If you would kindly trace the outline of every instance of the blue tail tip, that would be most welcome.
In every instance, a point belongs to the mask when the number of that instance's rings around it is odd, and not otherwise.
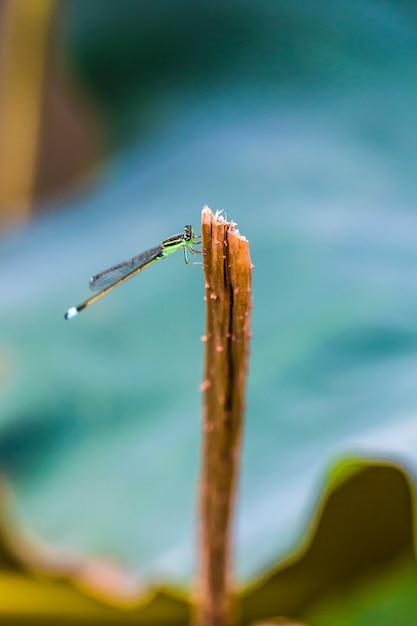
[[[64,318],[68,320],[72,318],[78,314],[78,310],[77,307],[72,307],[65,313]]]

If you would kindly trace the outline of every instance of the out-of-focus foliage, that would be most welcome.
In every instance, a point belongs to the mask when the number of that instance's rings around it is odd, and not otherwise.
[[[202,204],[224,209],[249,239],[255,266],[253,332],[245,445],[236,534],[236,552],[239,580],[247,581],[288,556],[303,535],[317,497],[335,460],[352,456],[403,464],[415,480],[417,440],[415,377],[417,291],[416,212],[417,118],[415,72],[417,58],[415,5],[409,3],[319,2],[307,7],[305,2],[215,3],[171,4],[67,1],[61,39],[84,87],[106,114],[109,131],[120,153],[106,164],[93,190],[0,241],[0,464],[13,489],[15,515],[52,546],[116,557],[143,583],[189,584],[194,566],[195,502],[200,434],[200,384],[204,319],[202,275],[198,267],[184,267],[180,254],[159,263],[69,323],[62,321],[62,312],[88,295],[87,276],[160,242],[190,222],[197,228]],[[359,536],[369,538],[369,495],[384,496],[384,481],[364,492],[352,478],[357,499],[329,530],[333,549],[341,549],[341,567],[357,552],[366,559],[366,573],[359,564],[334,592],[331,618],[327,599],[306,594],[325,575],[334,576],[322,550],[305,580],[299,568],[278,567],[280,588],[288,571],[295,579],[286,599],[308,597],[312,624],[327,624],[345,604],[337,599],[351,588],[348,623],[359,624],[359,614],[408,596],[414,576],[410,520],[398,548],[399,565],[389,565],[389,558],[371,560]],[[392,493],[380,518],[384,533],[394,532],[398,521],[411,518],[410,503],[396,520],[397,503]],[[250,606],[258,590],[268,590],[269,577],[245,592],[242,600],[247,621],[263,616]],[[276,605],[267,604],[270,615],[286,613],[278,592]],[[358,515],[355,532],[347,537],[349,513]]]
[[[256,582],[254,588],[243,594],[242,603],[242,612],[247,621],[279,615],[286,615],[305,618],[307,622],[314,624],[327,624],[326,608],[330,602],[330,613],[337,623],[354,623],[340,600],[342,593],[357,596],[363,593],[363,606],[365,613],[370,608],[365,603],[370,596],[378,603],[375,587],[384,586],[386,590],[385,602],[390,594],[395,605],[398,581],[415,579],[417,572],[414,555],[414,535],[413,518],[414,504],[413,489],[405,476],[394,467],[348,463],[342,465],[335,477],[335,481],[330,481],[329,490],[322,503],[320,514],[313,522],[310,539],[304,539],[303,548],[266,577]],[[405,609],[410,624],[417,617],[417,611],[414,603]],[[360,615],[360,607],[356,607],[354,599],[350,610]],[[385,581],[387,570],[391,572],[389,581]]]
[[[417,617],[417,611],[414,599],[417,570],[414,557],[413,496],[409,479],[396,467],[352,462],[342,466],[331,481],[312,528],[301,546],[289,559],[236,595],[237,623],[248,624],[284,615],[318,625],[337,624],[369,624],[381,614],[381,624],[412,624]],[[3,524],[0,549],[0,585],[4,595],[0,605],[0,615],[10,615],[10,624],[30,624],[33,617],[51,624],[61,614],[65,615],[68,624],[76,623],[81,616],[83,623],[92,624],[110,621],[114,624],[135,623],[188,625],[191,613],[190,597],[169,590],[157,589],[140,597],[140,592],[108,565],[95,561],[49,553],[39,548],[21,550],[23,538],[15,537],[13,547]]]
[[[101,115],[96,108],[93,116],[86,99],[71,97],[74,92],[74,85],[70,86],[63,72],[63,60],[58,51],[60,37],[57,28],[62,3],[58,0],[38,0],[34,3],[23,0],[3,0],[0,4],[0,229],[6,229],[26,221],[35,210],[44,211],[52,203],[81,187],[91,173],[100,152],[99,146],[105,143],[104,137],[99,135]]]

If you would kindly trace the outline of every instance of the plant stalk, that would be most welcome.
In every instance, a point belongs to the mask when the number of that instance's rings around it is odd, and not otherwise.
[[[233,584],[231,534],[240,460],[250,334],[251,292],[251,265],[248,242],[234,227],[234,223],[226,221],[220,214],[214,215],[208,207],[204,207],[202,214],[202,238],[204,271],[205,275],[206,322],[204,379],[202,384],[203,398],[203,451],[199,509],[200,515],[199,550],[199,565],[195,622],[197,626],[223,626],[235,623],[236,613],[233,604]]]

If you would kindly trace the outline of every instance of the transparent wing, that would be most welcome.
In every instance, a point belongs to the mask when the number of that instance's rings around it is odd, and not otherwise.
[[[94,291],[99,291],[107,287],[112,285],[135,270],[155,259],[163,252],[163,245],[159,245],[127,261],[118,264],[93,276],[90,280],[90,288]]]

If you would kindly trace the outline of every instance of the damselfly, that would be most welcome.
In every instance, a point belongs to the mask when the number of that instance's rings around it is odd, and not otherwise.
[[[98,292],[84,302],[75,307],[71,307],[64,315],[65,319],[70,319],[92,304],[115,287],[121,284],[156,261],[163,258],[181,248],[184,250],[184,257],[187,264],[189,263],[187,251],[189,251],[193,254],[199,254],[202,252],[194,246],[200,242],[200,236],[196,236],[191,225],[186,225],[183,233],[171,237],[165,240],[160,244],[127,261],[118,264],[108,269],[101,272],[90,279],[90,288]]]

